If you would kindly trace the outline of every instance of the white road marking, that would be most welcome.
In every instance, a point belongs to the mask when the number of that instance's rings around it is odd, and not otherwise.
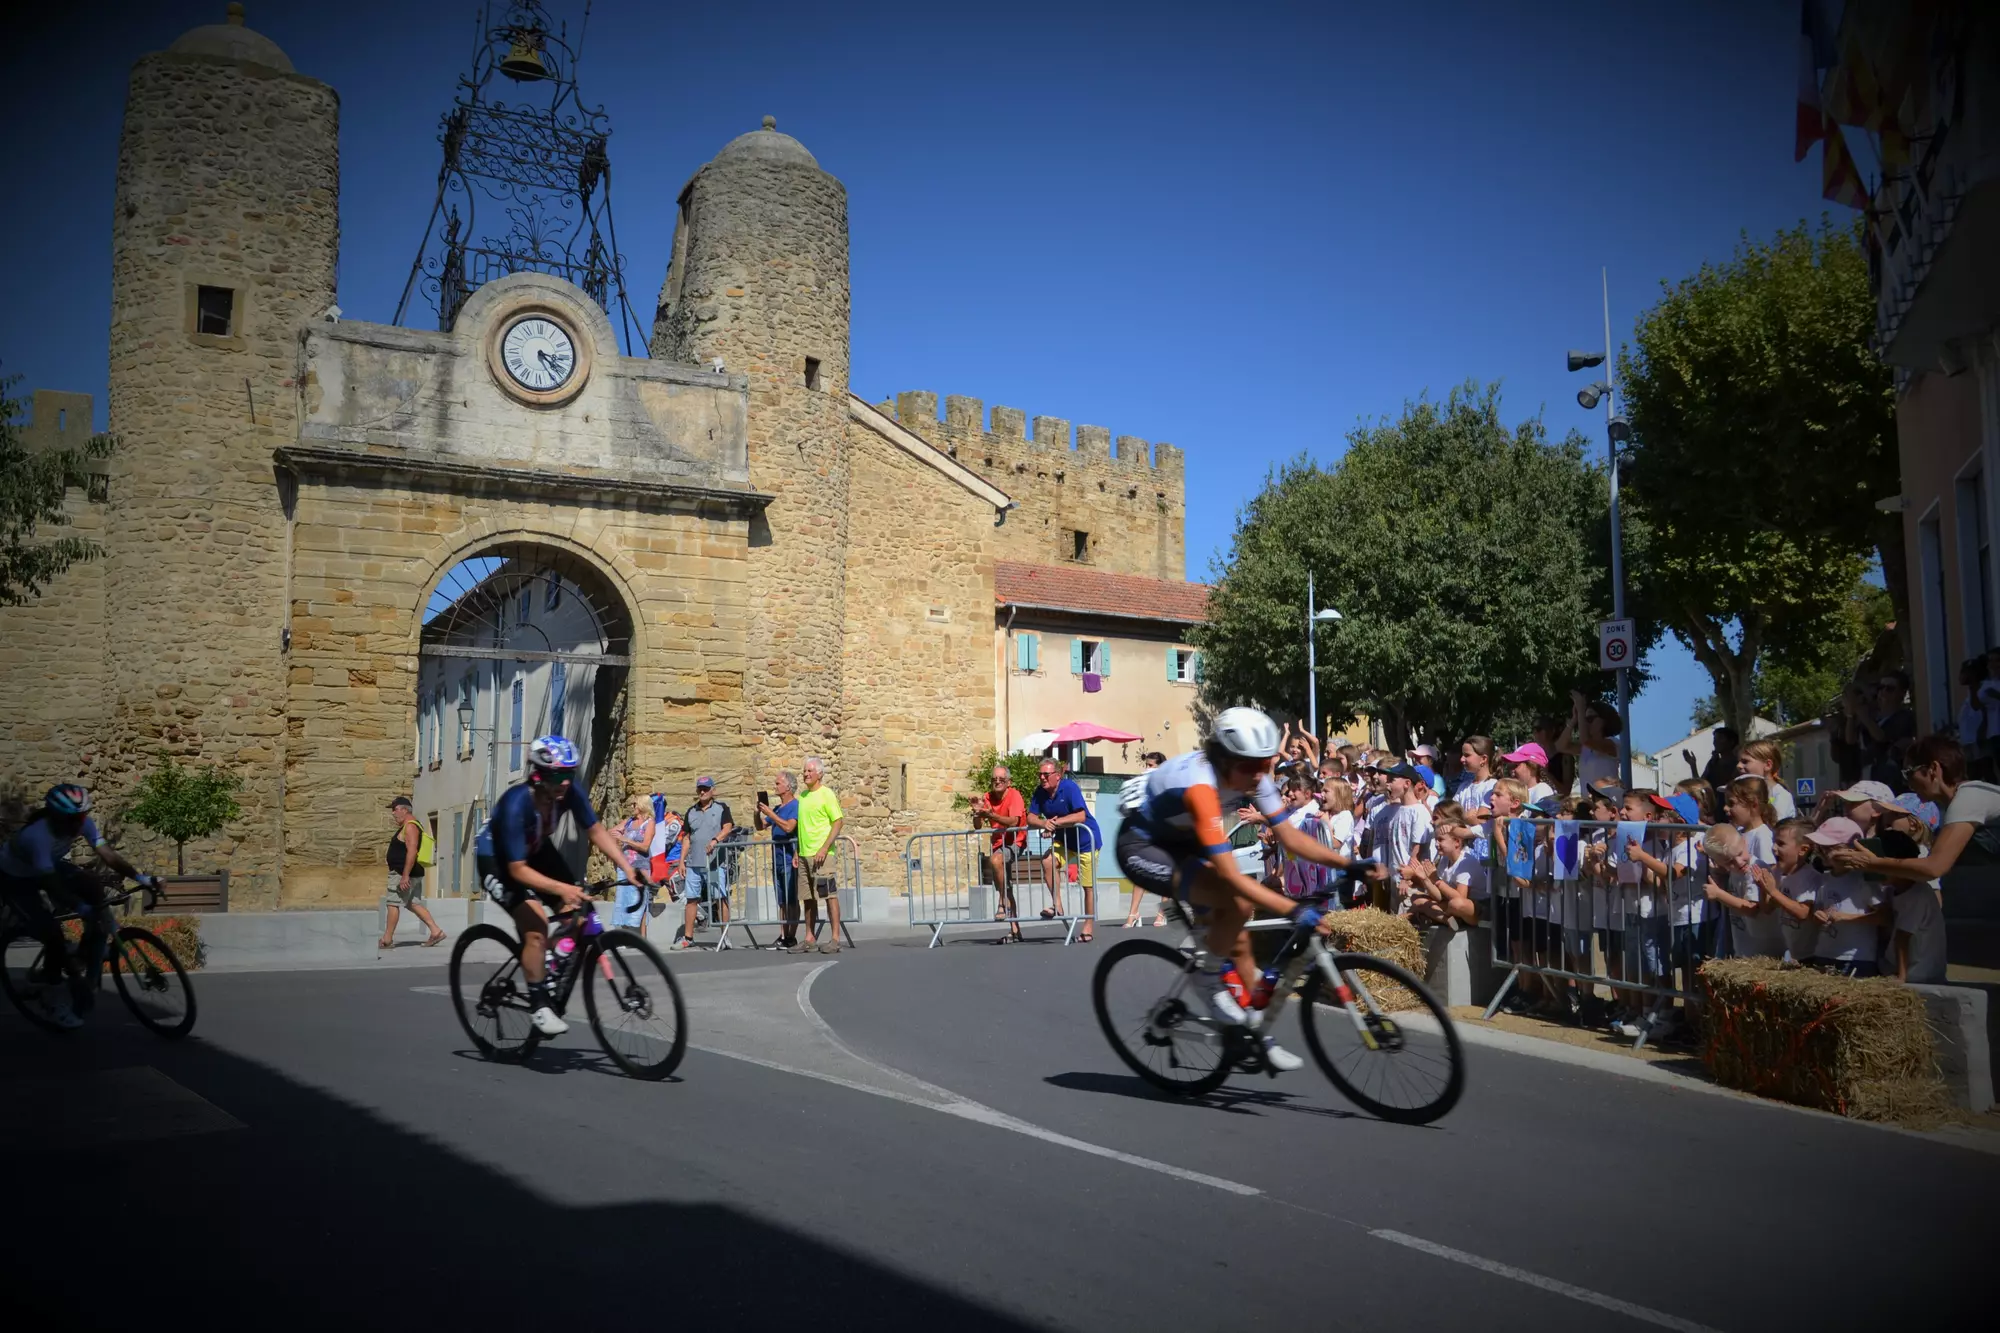
[[[1367,1234],[1379,1239],[1620,1314],[1639,1321],[1684,1333],[1720,1333],[1711,1327],[1529,1271],[1392,1230],[1372,1229]]]

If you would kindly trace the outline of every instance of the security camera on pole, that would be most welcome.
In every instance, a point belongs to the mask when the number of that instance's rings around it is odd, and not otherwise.
[[[1611,546],[1612,618],[1599,625],[1600,668],[1615,670],[1617,705],[1621,725],[1618,738],[1621,785],[1629,789],[1633,785],[1631,739],[1629,671],[1637,650],[1632,622],[1626,618],[1619,492],[1620,448],[1631,441],[1630,421],[1615,412],[1615,391],[1608,379],[1592,383],[1576,393],[1579,405],[1589,411],[1603,401],[1606,411],[1609,464],[1609,511]],[[1571,349],[1566,360],[1571,373],[1605,364],[1611,343],[1608,297],[1608,269],[1602,271],[1605,352],[1599,355]]]

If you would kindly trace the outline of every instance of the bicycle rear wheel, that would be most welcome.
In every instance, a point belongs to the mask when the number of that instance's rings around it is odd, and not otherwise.
[[[636,1078],[656,1080],[667,1077],[683,1059],[687,1040],[685,1011],[678,985],[661,955],[635,931],[620,928],[602,933],[583,979],[586,1014],[600,1046],[624,1072]]]
[[[511,934],[493,925],[480,924],[460,933],[449,963],[449,983],[455,1011],[466,1034],[485,1057],[504,1060],[520,1058],[533,1048],[539,1038],[530,1021],[531,1008],[520,960],[520,944]]]
[[[52,1020],[41,1007],[38,997],[48,984],[46,952],[39,939],[17,925],[10,923],[0,930],[0,990],[4,990],[12,1004],[28,1022],[47,1031],[60,1033],[68,1030]]]
[[[183,1037],[193,1028],[197,1011],[194,993],[186,971],[172,950],[158,936],[138,926],[121,927],[108,949],[117,991],[135,1018],[158,1035],[170,1038]]]
[[[1222,1026],[1208,1016],[1185,953],[1154,940],[1125,940],[1107,951],[1094,971],[1092,986],[1093,1005],[1103,1033],[1125,1064],[1147,1083],[1171,1093],[1196,1096],[1214,1090],[1226,1079],[1234,1063]]]
[[[1440,1118],[1456,1104],[1464,1085],[1462,1046],[1448,1013],[1420,979],[1385,959],[1365,954],[1333,954],[1332,961],[1346,977],[1352,1004],[1339,999],[1318,966],[1310,973],[1301,994],[1300,1020],[1309,1050],[1327,1077],[1351,1100],[1382,1119],[1420,1125]],[[1391,1002],[1409,1007],[1392,1012],[1383,1006]]]

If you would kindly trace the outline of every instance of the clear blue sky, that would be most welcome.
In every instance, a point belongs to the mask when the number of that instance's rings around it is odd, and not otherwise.
[[[646,318],[658,294],[678,188],[725,141],[771,113],[848,186],[853,241],[853,388],[871,400],[912,388],[964,394],[1182,446],[1187,454],[1189,576],[1202,578],[1269,464],[1302,451],[1330,461],[1350,427],[1468,379],[1502,381],[1506,413],[1601,433],[1601,418],[1577,409],[1563,351],[1602,344],[1598,268],[1609,266],[1614,337],[1621,342],[1659,287],[1757,235],[1820,213],[1818,162],[1792,163],[1796,0],[1653,4],[1139,5],[1008,5],[990,18],[947,5],[687,5],[597,0],[584,53],[583,90],[613,117],[614,204],[635,306]],[[30,386],[81,389],[104,395],[112,181],[126,74],[132,59],[223,13],[223,0],[174,1],[92,15],[40,5],[9,40],[0,95],[12,137],[0,367]],[[390,318],[435,192],[437,122],[470,51],[475,4],[252,1],[248,21],[342,94],[342,305],[350,319]],[[1644,749],[1678,738],[1707,677],[1674,645],[1656,654],[1657,683],[1635,704],[1634,740]],[[582,5],[550,5],[575,28]]]

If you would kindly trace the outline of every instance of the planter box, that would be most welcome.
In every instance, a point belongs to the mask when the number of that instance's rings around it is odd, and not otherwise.
[[[162,895],[156,912],[162,914],[177,913],[227,912],[228,908],[228,888],[229,872],[225,870],[212,875],[178,876],[160,876]]]

